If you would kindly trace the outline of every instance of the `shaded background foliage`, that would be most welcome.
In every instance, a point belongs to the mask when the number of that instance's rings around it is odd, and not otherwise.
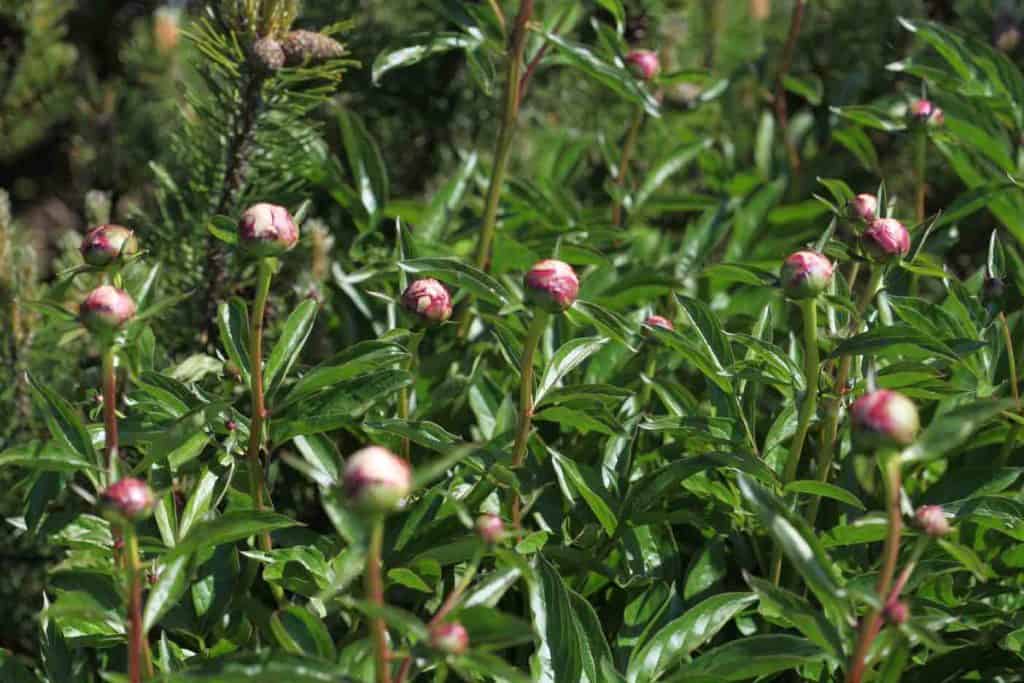
[[[782,254],[819,234],[829,216],[811,194],[823,192],[818,178],[842,178],[857,191],[873,189],[883,177],[892,195],[909,199],[914,193],[913,156],[907,137],[857,125],[835,109],[869,103],[890,112],[921,92],[920,80],[887,66],[910,56],[936,68],[940,62],[896,18],[931,19],[987,44],[1018,23],[1021,9],[1011,2],[879,0],[812,2],[794,49],[786,100],[800,168],[789,165],[772,98],[794,2],[626,1],[628,41],[660,50],[665,71],[694,73],[674,80],[661,93],[663,115],[644,126],[635,156],[635,178],[642,178],[682,146],[709,142],[709,148],[655,186],[630,253],[669,272],[664,256],[720,203],[735,220],[732,237],[717,242],[706,260],[744,260],[772,269]],[[111,218],[133,225],[165,268],[169,290],[205,287],[202,258],[209,220],[161,209],[162,169],[181,188],[189,183],[189,163],[182,146],[204,154],[188,135],[182,83],[196,84],[195,63],[205,57],[178,34],[199,16],[199,4],[170,6],[155,2],[0,0],[0,185],[11,192],[11,221],[0,216],[5,293],[39,294],[75,261],[74,250],[85,226]],[[269,315],[272,329],[295,303],[311,295],[325,302],[305,361],[314,362],[357,340],[377,336],[372,321],[384,308],[372,299],[353,297],[340,284],[357,268],[381,266],[392,243],[391,219],[399,217],[416,228],[434,196],[477,153],[466,198],[450,219],[453,250],[467,256],[477,228],[496,127],[500,78],[492,62],[473,63],[458,49],[389,73],[375,85],[370,67],[382,52],[456,27],[460,2],[306,0],[298,25],[314,28],[349,19],[343,38],[355,62],[329,100],[314,110],[309,145],[279,145],[259,165],[280,170],[284,186],[274,197],[293,206],[308,198],[314,237],[288,265]],[[606,206],[609,182],[608,150],[618,146],[635,107],[577,71],[545,64],[535,76],[525,101],[510,170],[512,206],[519,210],[540,192],[552,211],[576,211],[580,225]],[[45,431],[17,374],[27,368],[81,406],[95,399],[96,356],[62,351],[35,312],[23,309],[16,321],[9,296],[2,315],[5,329],[3,404],[10,407],[0,419],[0,451],[19,437]],[[0,604],[13,604],[15,617],[0,624],[0,645],[17,652],[32,652],[39,595],[50,550],[1,528]],[[926,251],[967,279],[985,264],[991,230],[1003,227],[1019,242],[1024,226],[1001,224],[990,211],[970,211],[935,234]],[[183,301],[156,334],[160,358],[181,363],[204,339],[196,335],[209,311],[200,297]],[[927,214],[964,206],[965,177],[950,165],[950,154],[929,156]],[[356,176],[354,149],[387,173],[372,179],[381,210],[365,217],[338,188]],[[293,472],[280,470],[277,506],[318,529],[327,521],[308,511],[309,490]],[[569,37],[587,45],[598,40],[595,26],[611,20],[599,3],[581,3]],[[729,327],[745,330],[769,297],[760,294],[730,306]],[[525,249],[504,253],[495,269],[514,272],[540,255]],[[720,550],[691,529],[680,544],[711,549],[693,561],[713,564]],[[466,433],[469,420],[442,404],[435,408],[451,432]],[[0,498],[0,516],[21,515],[21,489]],[[971,118],[970,103],[942,99],[952,118]],[[704,279],[692,286],[710,299],[724,288]],[[557,26],[559,7],[543,8],[544,21]],[[517,179],[560,180],[538,190]],[[212,183],[188,190],[204,197],[220,189]],[[11,491],[15,474],[0,471],[0,485]],[[640,297],[619,302],[604,290],[605,303],[636,304]],[[935,281],[924,281],[924,295],[940,292]],[[1024,54],[1014,46],[1006,54],[1019,65]],[[1017,141],[997,136],[1016,156]],[[252,286],[246,272],[237,292]],[[356,441],[342,436],[342,452]],[[664,295],[661,282],[650,292]]]

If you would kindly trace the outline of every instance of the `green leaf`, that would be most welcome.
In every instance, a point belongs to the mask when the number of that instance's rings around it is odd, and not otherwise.
[[[473,647],[484,647],[490,649],[503,649],[534,641],[535,637],[529,623],[520,618],[483,605],[479,605],[459,610],[458,619],[467,630]]]
[[[291,654],[308,655],[327,661],[335,660],[337,656],[333,641],[324,623],[307,609],[293,605],[277,611],[271,617],[269,622],[270,630],[280,647]]]
[[[307,299],[294,310],[285,323],[281,336],[268,359],[264,368],[264,383],[267,392],[272,394],[275,390],[278,382],[286,378],[290,369],[298,357],[309,336],[312,331],[319,305],[315,300]]]
[[[584,466],[578,464],[549,448],[548,451],[552,458],[552,463],[575,490],[584,500],[597,519],[608,536],[613,537],[617,528],[618,522],[611,506],[599,490],[600,480],[596,473],[588,470],[588,476],[584,474]]]
[[[222,346],[229,359],[238,367],[242,377],[243,383],[248,384],[250,380],[248,313],[247,307],[244,301],[237,297],[233,297],[227,302],[221,303],[218,308],[218,327]]]
[[[540,641],[531,660],[535,683],[560,683],[568,681],[598,683],[595,666],[584,631],[574,611],[568,590],[558,572],[542,555],[536,555],[536,579],[530,582],[529,601],[535,632],[540,636]]]
[[[507,305],[512,299],[511,295],[501,283],[486,273],[474,267],[452,258],[420,258],[403,261],[398,264],[401,269],[409,273],[424,276],[433,277],[469,290],[474,296],[501,306]]]
[[[478,154],[474,151],[467,155],[453,177],[447,181],[441,189],[434,194],[429,206],[424,214],[416,224],[416,235],[419,240],[428,244],[438,242],[446,232],[446,225],[453,215],[461,205],[467,189],[478,162]]]
[[[100,470],[98,466],[85,460],[81,455],[55,442],[48,442],[40,443],[35,441],[11,447],[0,454],[0,469],[9,466],[16,466],[36,471],[61,472],[71,473],[81,470]]]
[[[909,326],[899,323],[886,326],[875,326],[868,331],[845,340],[832,351],[831,358],[852,354],[869,354],[884,356],[889,352],[900,353],[904,347],[915,347],[929,353],[935,354],[951,361],[958,361],[960,356],[945,342],[927,335]]]
[[[38,382],[31,374],[27,374],[30,387],[45,411],[47,425],[54,438],[65,447],[87,461],[99,463],[89,435],[82,420],[68,401],[48,387]]]
[[[212,520],[194,525],[188,535],[181,539],[179,543],[164,555],[164,561],[168,562],[177,557],[205,549],[211,549],[223,544],[232,543],[254,535],[299,525],[299,523],[281,514],[265,511],[250,510],[228,512]]]
[[[439,453],[446,453],[453,447],[463,442],[457,435],[449,432],[439,425],[428,421],[412,421],[397,419],[368,419],[363,423],[363,427],[370,432],[380,432],[407,438],[414,443]]]
[[[161,565],[157,582],[149,591],[146,601],[143,616],[144,629],[148,631],[158,624],[160,620],[181,598],[189,586],[189,565],[191,558],[188,554],[179,556]]]
[[[346,666],[332,664],[316,659],[267,650],[258,654],[246,654],[229,658],[205,662],[181,672],[166,673],[152,680],[157,683],[355,683],[355,679],[348,677]]]
[[[1013,402],[1009,400],[979,399],[955,408],[935,417],[932,422],[919,437],[916,442],[904,450],[900,455],[900,460],[905,464],[928,461],[940,458],[956,449],[984,424],[1004,411],[1012,408]]]
[[[799,493],[813,496],[830,498],[851,506],[860,510],[866,509],[863,503],[852,493],[838,486],[824,482],[812,480],[798,480],[787,484],[784,489],[784,493]]]
[[[707,652],[682,669],[679,674],[667,680],[674,682],[695,681],[743,681],[795,668],[806,664],[823,660],[827,654],[821,648],[806,639],[789,635],[755,635],[726,643]]]
[[[562,378],[603,347],[609,340],[605,337],[583,337],[570,340],[560,347],[553,355],[547,365],[539,383],[535,397],[535,403],[541,403],[548,392],[553,389]]]
[[[221,241],[230,245],[236,245],[238,242],[238,235],[237,226],[233,220],[226,216],[222,216],[218,215],[213,217],[207,227],[209,233]]]
[[[802,596],[777,586],[768,581],[745,573],[745,579],[761,600],[761,611],[772,620],[780,619],[791,624],[809,639],[826,650],[838,660],[844,656],[842,637],[836,627],[829,621],[821,610],[813,606]]]
[[[475,50],[482,42],[482,35],[477,35],[450,33],[438,33],[425,42],[382,53],[375,58],[372,67],[372,80],[374,85],[378,85],[383,75],[394,69],[413,65],[433,55],[455,50]]]
[[[757,600],[756,596],[750,593],[720,593],[704,600],[687,610],[683,615],[664,626],[656,633],[638,650],[631,655],[627,671],[627,682],[632,683],[656,680],[664,673],[685,660],[688,655],[715,636],[735,616]]]
[[[683,169],[703,152],[711,146],[711,140],[702,140],[684,146],[658,162],[651,168],[645,176],[642,184],[633,197],[631,207],[634,212],[638,211],[650,198],[670,177]]]

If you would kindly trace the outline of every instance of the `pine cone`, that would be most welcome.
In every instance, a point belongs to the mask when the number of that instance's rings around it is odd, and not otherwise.
[[[298,30],[287,33],[281,44],[285,57],[285,63],[289,66],[296,66],[311,62],[321,62],[326,60],[340,58],[345,54],[345,49],[342,44],[330,37],[316,32],[303,30]]]
[[[269,37],[261,37],[251,45],[250,59],[254,68],[268,73],[279,70],[285,64],[286,58],[281,43],[274,39]]]

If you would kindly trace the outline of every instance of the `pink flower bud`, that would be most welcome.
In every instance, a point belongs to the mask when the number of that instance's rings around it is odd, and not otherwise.
[[[265,257],[278,256],[290,250],[297,242],[300,235],[292,217],[284,207],[267,203],[258,203],[248,208],[242,215],[238,225],[239,244],[249,254],[256,257]]]
[[[887,623],[894,625],[901,625],[907,622],[910,616],[909,609],[906,603],[897,599],[891,599],[885,605],[883,614]]]
[[[863,193],[858,195],[848,202],[847,209],[847,214],[849,218],[856,220],[860,220],[866,223],[871,223],[877,218],[878,204],[877,198],[871,194]]]
[[[119,328],[136,315],[136,306],[130,295],[126,292],[109,285],[104,285],[92,290],[80,306],[79,315],[82,324],[91,331],[98,334],[109,333]]]
[[[572,306],[578,294],[579,281],[571,266],[559,260],[547,259],[536,263],[526,275],[524,281],[526,300],[552,313],[560,313]]]
[[[947,535],[950,531],[950,526],[942,507],[937,505],[923,505],[918,508],[915,513],[916,520],[920,528],[928,535],[934,537],[941,537]]]
[[[485,543],[494,545],[501,540],[504,534],[504,524],[502,519],[498,515],[487,513],[477,518],[475,528],[478,535]]]
[[[429,641],[432,648],[447,655],[462,655],[469,647],[469,637],[465,628],[458,622],[440,622],[430,627]]]
[[[135,478],[124,478],[111,485],[102,493],[101,498],[104,514],[112,521],[136,521],[148,517],[152,511],[155,502],[152,491],[146,482]]]
[[[659,315],[649,315],[645,321],[645,325],[652,327],[658,327],[670,331],[674,331],[674,325],[671,320]]]
[[[96,267],[105,267],[114,263],[123,257],[135,255],[138,251],[138,246],[133,231],[123,226],[112,224],[97,226],[89,231],[84,238],[81,247],[82,258],[87,264]]]
[[[798,251],[787,257],[781,270],[780,280],[782,288],[787,297],[796,300],[813,298],[825,291],[831,282],[833,274],[833,264],[821,253],[810,251]]]
[[[944,115],[943,110],[927,99],[920,99],[913,102],[910,106],[908,115],[912,124],[926,124],[930,126],[941,126],[944,122]]]
[[[916,407],[912,401],[905,396],[895,391],[880,389],[862,396],[854,402],[851,408],[852,427],[855,440],[865,447],[896,446],[904,446],[912,443],[919,429],[919,419]]]
[[[878,262],[883,263],[906,256],[910,250],[910,238],[909,233],[903,224],[894,219],[884,218],[873,221],[863,235],[861,239],[864,251],[872,259]]]
[[[637,77],[643,80],[648,81],[654,78],[660,70],[660,61],[657,53],[649,50],[641,50],[637,49],[630,52],[627,56],[626,61],[630,68]]]
[[[344,495],[353,507],[372,513],[385,513],[395,510],[412,489],[412,474],[409,466],[405,461],[386,449],[378,446],[369,446],[356,452],[349,457],[344,468],[342,485]]]
[[[411,282],[402,295],[401,302],[404,309],[418,318],[422,324],[431,324],[443,322],[449,319],[452,313],[452,303],[450,294],[443,284],[433,278],[425,278]]]
[[[995,30],[993,32],[993,44],[1001,51],[1007,53],[1013,52],[1019,44],[1021,39],[1021,28],[1009,17],[1004,16],[1002,17],[997,17]]]

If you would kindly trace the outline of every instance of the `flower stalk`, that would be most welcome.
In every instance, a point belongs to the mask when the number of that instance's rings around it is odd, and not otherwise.
[[[379,514],[373,519],[366,563],[365,582],[365,591],[371,604],[382,608],[384,604],[384,594],[381,564],[384,529],[384,516]],[[388,644],[386,624],[382,617],[376,615],[370,621],[374,652],[377,683],[391,683],[390,652]]]
[[[262,511],[266,508],[264,497],[265,485],[263,467],[260,457],[265,420],[267,415],[264,392],[262,361],[264,316],[276,259],[262,258],[258,261],[257,284],[250,326],[250,383],[252,412],[251,416],[249,441],[247,451],[250,491],[255,509]],[[261,549],[268,553],[272,548],[272,541],[268,530],[259,535]]]
[[[116,407],[117,403],[116,380],[116,345],[110,344],[104,349],[102,359],[102,391],[105,443],[104,448],[108,485],[114,483],[117,479],[117,475],[119,455],[119,440]]]
[[[644,116],[644,110],[642,104],[635,109],[628,132],[623,145],[620,161],[614,183],[621,193],[623,189],[630,162],[635,148],[638,135]],[[621,194],[614,199],[611,218],[613,227],[618,227],[622,225],[622,204]]]
[[[518,426],[512,454],[512,468],[517,469],[522,466],[527,452],[527,445],[532,426],[533,409],[533,393],[534,359],[539,342],[544,332],[550,313],[539,307],[534,309],[534,316],[528,328],[524,342],[521,360],[521,376]],[[513,498],[511,519],[513,527],[518,530],[521,525],[521,501],[518,492]]]
[[[400,390],[398,408],[398,417],[404,421],[409,419],[411,412],[411,405],[415,388],[406,386]],[[414,374],[419,362],[418,348],[423,336],[422,332],[414,332],[410,337],[407,347],[410,356],[407,362],[407,369]],[[407,462],[411,456],[411,441],[406,435],[401,442],[401,455]]]
[[[128,580],[128,606],[129,634],[128,649],[129,679],[131,683],[140,683],[154,675],[150,651],[145,637],[142,613],[142,588],[143,572],[140,560],[138,538],[133,524],[129,522],[122,525],[122,531],[126,553],[126,572]]]

